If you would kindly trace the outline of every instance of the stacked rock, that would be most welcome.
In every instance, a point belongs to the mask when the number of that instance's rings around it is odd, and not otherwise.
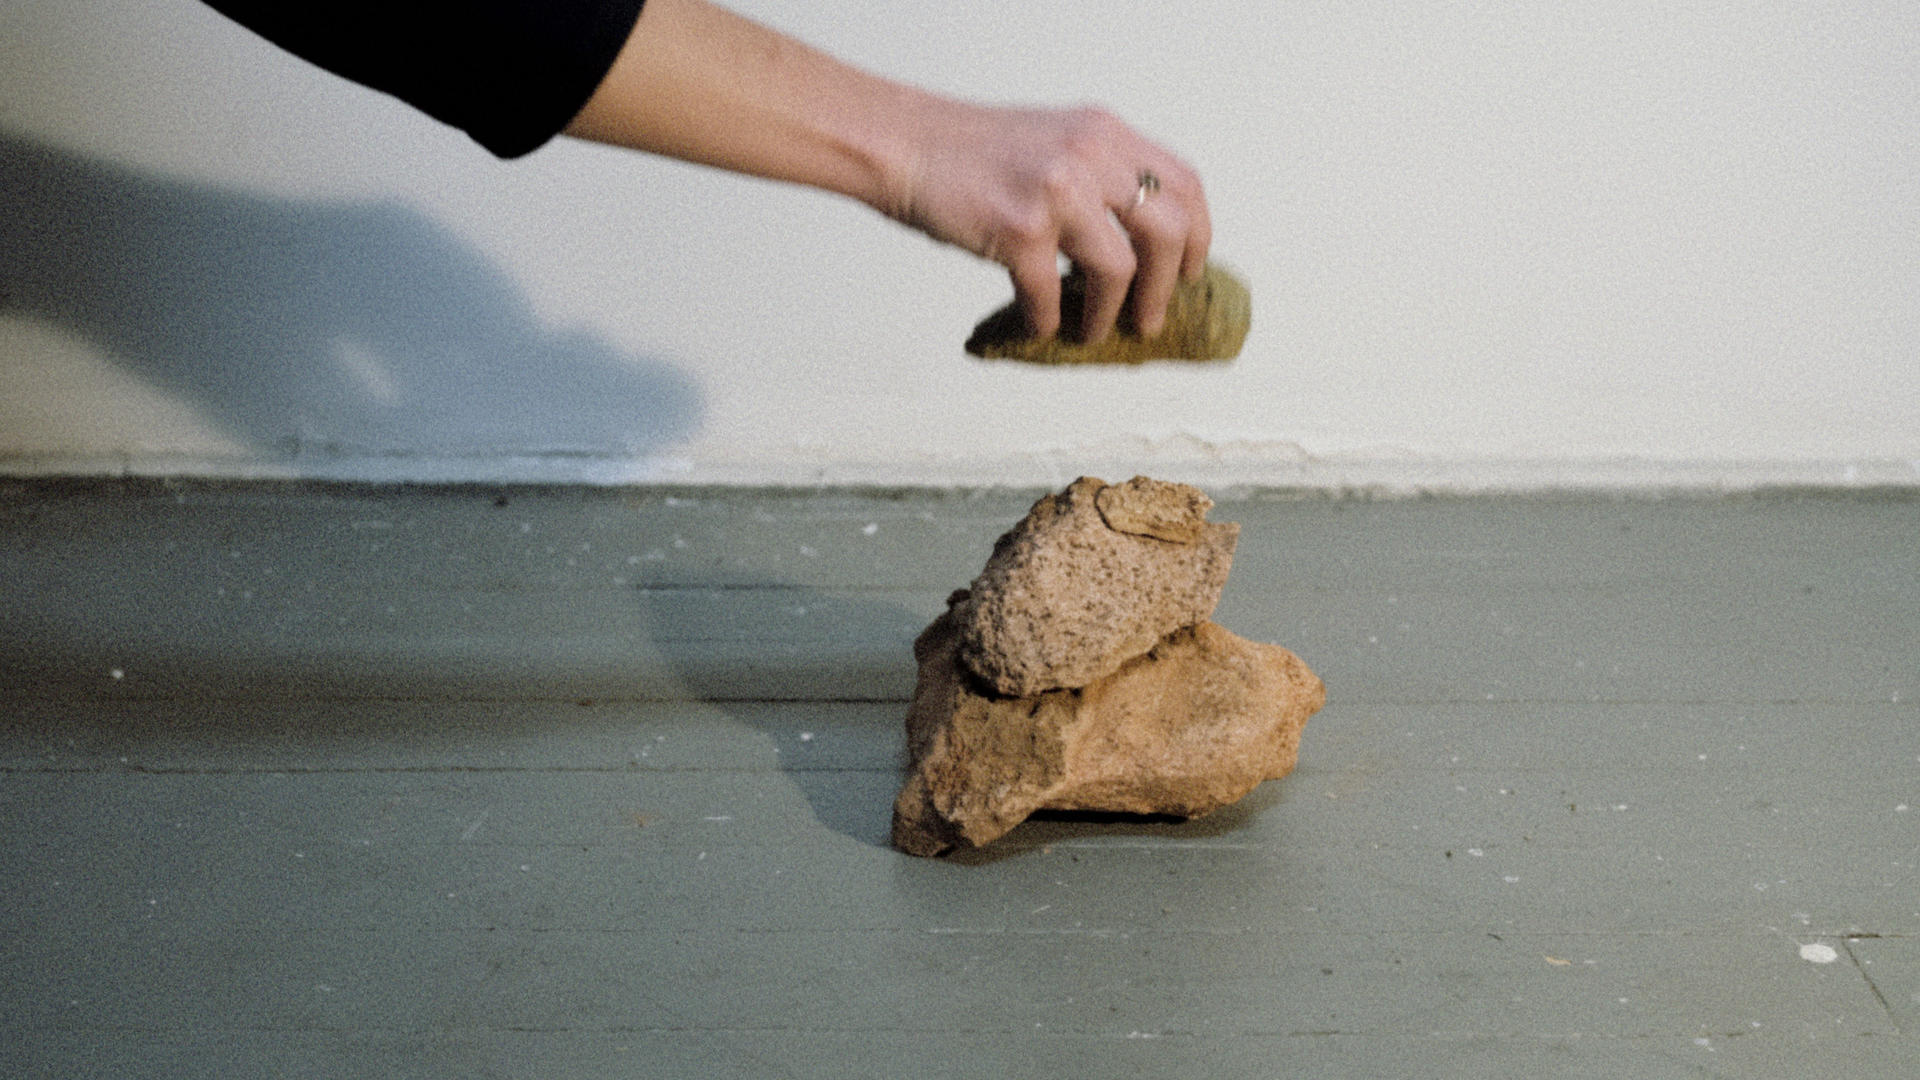
[[[1236,801],[1262,782],[1292,771],[1304,722],[1325,702],[1324,686],[1299,658],[1282,647],[1247,641],[1210,622],[1230,569],[1239,526],[1205,521],[1212,501],[1194,487],[1138,477],[1120,486],[1086,477],[1036,503],[1023,520],[998,540],[983,571],[915,641],[918,679],[906,722],[911,769],[894,807],[893,843],[907,853],[930,856],[987,844],[1040,810],[1094,811],[1198,817]]]

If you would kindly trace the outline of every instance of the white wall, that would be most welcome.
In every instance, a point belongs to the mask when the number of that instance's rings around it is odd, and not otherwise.
[[[1050,371],[975,362],[959,350],[971,323],[1009,295],[1002,272],[830,197],[595,147],[557,144],[519,163],[497,163],[458,134],[281,54],[189,0],[15,0],[0,11],[0,470],[489,479],[1052,483],[1079,473],[1143,473],[1210,482],[1476,486],[1920,482],[1920,7],[1904,0],[1851,3],[1299,3],[982,0],[741,0],[736,7],[864,65],[976,98],[1056,103],[1098,99],[1188,157],[1209,181],[1218,256],[1252,283],[1256,326],[1238,362],[1199,369]]]

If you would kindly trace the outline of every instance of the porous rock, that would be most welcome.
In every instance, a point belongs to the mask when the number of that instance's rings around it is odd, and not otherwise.
[[[1123,484],[1102,487],[1095,494],[1095,505],[1107,525],[1116,531],[1178,543],[1194,543],[1203,536],[1206,514],[1213,504],[1211,499],[1194,487],[1137,476]]]
[[[1148,338],[1123,325],[1100,342],[1081,342],[1063,333],[1045,338],[1034,337],[1019,306],[1012,303],[988,316],[977,325],[964,346],[970,354],[983,358],[1009,359],[1044,365],[1081,364],[1138,364],[1153,360],[1227,360],[1239,355],[1250,328],[1250,294],[1246,286],[1225,268],[1209,263],[1202,277],[1179,282],[1169,303],[1162,331]],[[1081,325],[1087,284],[1084,273],[1076,268],[1062,278],[1062,327],[1071,328]]]
[[[897,848],[925,857],[989,843],[1039,810],[1098,811],[1198,817],[1238,800],[1257,785],[1292,771],[1305,720],[1325,702],[1324,686],[1299,658],[1283,647],[1247,641],[1210,622],[1178,629],[1110,674],[1076,690],[1062,689],[1017,698],[997,695],[974,679],[959,658],[961,593],[914,644],[920,674],[907,720],[911,771],[895,803],[892,838]]]
[[[1212,502],[1194,487],[1140,478],[1113,487],[1096,478],[1082,477],[1064,491],[1038,500],[1023,520],[998,540],[987,564],[955,611],[961,661],[1001,696],[1024,697],[1054,689],[1084,686],[1109,674],[1175,630],[1210,618],[1231,568],[1238,525],[1204,521]]]

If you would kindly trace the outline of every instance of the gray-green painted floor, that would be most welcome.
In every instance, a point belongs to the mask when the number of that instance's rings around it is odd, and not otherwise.
[[[1218,620],[1243,635],[1293,647],[1328,681],[1330,704],[1308,726],[1297,773],[1198,823],[1033,821],[978,858],[916,861],[885,846],[912,673],[908,645],[1032,494],[512,491],[11,483],[0,493],[0,1075],[25,1077],[1210,1077],[1847,1077],[1920,1077],[1920,498],[1912,494],[1678,499],[1240,500],[1213,511],[1244,529]]]

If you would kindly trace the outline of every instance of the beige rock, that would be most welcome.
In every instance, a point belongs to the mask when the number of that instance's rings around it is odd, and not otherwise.
[[[1086,343],[1061,335],[1045,338],[1032,337],[1026,318],[1017,305],[1010,304],[979,322],[964,346],[969,353],[982,358],[1009,359],[1044,365],[1079,364],[1138,364],[1153,360],[1227,360],[1239,355],[1250,328],[1250,294],[1245,284],[1221,266],[1209,263],[1202,278],[1180,281],[1169,304],[1163,330],[1152,337],[1144,337],[1123,326],[1099,343]],[[1062,278],[1062,327],[1080,326],[1087,288],[1084,273],[1076,269]]]
[[[1079,687],[1110,674],[1176,629],[1210,618],[1230,570],[1239,526],[1204,521],[1211,500],[1192,487],[1138,478],[1115,488],[1096,478],[1080,478],[1060,494],[1042,497],[1021,522],[997,541],[993,554],[954,614],[960,637],[959,654],[966,666],[1002,696],[1023,697],[1058,688]]]
[[[1300,659],[1284,648],[1247,641],[1210,622],[1178,630],[1117,671],[1082,688],[1007,699],[985,691],[960,664],[957,606],[925,630],[914,645],[920,674],[906,723],[912,767],[894,805],[893,842],[904,852],[928,856],[989,843],[1039,810],[1080,810],[1200,816],[1238,800],[1262,781],[1282,777],[1294,767],[1304,722],[1325,702],[1324,686]]]
[[[1115,531],[1150,537],[1176,543],[1193,543],[1201,539],[1206,523],[1206,514],[1213,504],[1211,499],[1194,487],[1137,476],[1123,484],[1103,487],[1096,493],[1095,504],[1106,524]]]

